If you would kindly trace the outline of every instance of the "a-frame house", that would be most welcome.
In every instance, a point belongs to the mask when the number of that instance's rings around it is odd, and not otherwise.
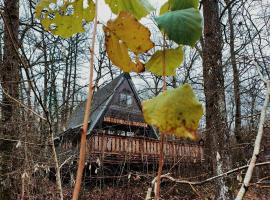
[[[128,159],[132,163],[139,163],[144,162],[145,158],[149,162],[157,162],[159,155],[159,144],[158,135],[155,129],[145,123],[142,112],[141,103],[136,91],[135,87],[129,74],[123,73],[108,84],[94,93],[89,124],[87,147],[87,163],[95,162],[97,158],[105,163],[108,162],[121,162]],[[58,147],[62,158],[67,159],[72,153],[75,155],[79,148],[80,136],[84,113],[85,105],[85,101],[77,106],[70,118],[68,123],[67,130],[60,134],[58,138]],[[167,141],[164,146],[165,162],[178,162],[179,159],[184,162],[201,162],[203,158],[203,150],[201,145],[197,143],[182,143],[171,141]]]

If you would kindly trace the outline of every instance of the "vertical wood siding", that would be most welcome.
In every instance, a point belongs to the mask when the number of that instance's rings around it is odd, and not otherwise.
[[[129,137],[110,135],[93,135],[88,142],[88,147],[87,151],[90,155],[97,154],[104,156],[111,156],[113,155],[117,157],[117,155],[120,157],[127,156],[131,157],[136,160],[146,156],[150,159],[158,159],[160,150],[159,141],[154,139],[134,137]],[[183,162],[200,162],[204,159],[203,154],[203,147],[198,144],[178,143],[171,141],[169,141],[164,143],[164,153],[166,161],[174,161],[183,160]]]

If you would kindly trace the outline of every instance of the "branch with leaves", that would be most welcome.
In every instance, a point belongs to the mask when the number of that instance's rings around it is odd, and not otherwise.
[[[118,15],[116,19],[110,20],[103,27],[105,38],[105,44],[107,53],[112,63],[125,72],[131,72],[142,73],[146,69],[159,76],[163,76],[163,93],[156,97],[143,103],[143,109],[145,121],[150,125],[157,127],[161,133],[160,164],[158,172],[159,176],[161,175],[163,162],[163,144],[164,134],[173,134],[179,137],[187,137],[192,139],[196,139],[196,132],[200,119],[203,114],[203,109],[201,103],[199,103],[190,85],[186,84],[176,89],[167,91],[166,86],[166,76],[175,76],[176,70],[183,61],[183,52],[182,45],[187,45],[194,47],[196,43],[200,38],[202,33],[202,18],[198,8],[199,0],[180,0],[174,1],[170,0],[161,7],[160,14],[155,20],[164,37],[163,49],[156,51],[146,63],[140,60],[140,56],[156,46],[150,39],[151,34],[150,30],[141,24],[139,20],[149,14],[153,9],[151,5],[147,1],[139,0],[134,0],[130,1],[122,0],[115,1],[105,0],[113,13]],[[46,0],[41,0],[36,9],[36,16],[40,21],[46,30],[65,38],[69,37],[76,33],[85,31],[82,21],[86,23],[91,22],[95,17],[93,38],[91,52],[90,71],[90,81],[81,138],[79,166],[78,169],[76,183],[73,194],[73,199],[78,199],[85,159],[86,135],[88,128],[89,118],[93,93],[93,83],[94,47],[97,24],[97,0],[95,5],[92,0],[88,0],[88,7],[83,7],[83,0],[71,1],[65,1],[60,6],[56,0],[49,2]],[[167,49],[165,37],[175,42],[176,48]],[[156,199],[159,199],[159,192],[157,192]],[[134,53],[134,57],[130,56],[130,52]],[[71,6],[72,12],[68,10]]]

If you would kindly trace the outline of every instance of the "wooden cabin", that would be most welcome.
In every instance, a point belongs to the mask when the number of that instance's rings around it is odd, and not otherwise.
[[[142,112],[141,103],[131,78],[129,74],[123,73],[108,84],[94,93],[89,124],[87,148],[87,163],[96,162],[97,158],[103,163],[120,163],[127,160],[131,163],[141,163],[146,161],[150,163],[157,163],[160,151],[159,146],[159,134],[154,128],[145,123]],[[67,130],[60,134],[58,138],[58,144],[60,157],[66,160],[73,156],[75,157],[79,149],[80,133],[84,116],[85,102],[83,102],[75,109],[68,122]],[[198,142],[191,142],[186,140],[181,142],[177,141],[166,141],[164,148],[165,159],[165,163],[177,163],[181,162],[198,163],[202,162],[203,158],[203,146]]]

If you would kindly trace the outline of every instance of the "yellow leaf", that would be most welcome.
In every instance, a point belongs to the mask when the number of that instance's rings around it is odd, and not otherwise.
[[[121,12],[117,18],[113,21],[109,21],[107,25],[108,26],[104,26],[105,38],[105,42],[107,53],[113,64],[117,66],[127,73],[133,71],[138,73],[144,71],[144,65],[140,62],[138,57],[140,53],[144,53],[153,47],[154,45],[150,39],[150,31],[145,27],[138,22],[130,13],[126,12]],[[129,55],[129,51],[131,51],[135,54],[136,58],[135,62],[133,62]]]
[[[199,122],[203,114],[202,104],[198,102],[198,101],[190,85],[189,84],[185,84],[178,88],[166,91],[150,100],[143,102],[143,110],[145,121],[149,124],[154,126],[158,128],[161,133],[168,134],[173,134],[178,137],[184,137],[192,139],[196,139],[196,131],[198,127]]]
[[[170,0],[161,6],[159,15],[162,15],[170,10],[171,5],[171,1]]]
[[[75,16],[64,16],[60,15],[57,13],[54,20],[55,24],[57,24],[57,28],[54,30],[52,30],[53,34],[58,35],[64,38],[68,38],[74,34],[76,33],[83,32],[84,32],[84,27],[83,29],[82,24],[78,23],[72,23],[77,20],[76,19]]]
[[[95,14],[95,5],[92,0],[87,1],[88,5],[85,9],[83,5],[84,0],[64,1],[63,5],[59,6],[59,4],[57,4],[57,0],[41,0],[36,7],[36,16],[41,22],[45,30],[49,31],[56,35],[66,38],[70,37],[74,34],[84,32],[83,23],[93,21]]]
[[[37,18],[40,16],[41,16],[43,10],[47,10],[50,8],[48,8],[50,4],[56,4],[57,0],[41,0],[37,5],[35,9],[36,14],[35,14]]]
[[[145,65],[146,69],[159,76],[162,76],[163,74],[163,60],[164,54],[165,56],[165,75],[168,76],[175,75],[176,73],[176,68],[179,67],[183,60],[183,52],[182,47],[179,47],[175,49],[167,49],[165,50],[165,55],[164,53],[162,50],[160,50],[156,51],[152,57],[150,59]]]
[[[144,71],[144,67],[142,63],[138,62],[138,64],[134,63],[129,56],[127,46],[121,41],[120,41],[118,37],[106,27],[104,25],[104,29],[103,27],[106,36],[105,39],[105,43],[108,55],[110,58],[113,64],[117,66],[125,72],[129,72],[133,71],[138,73]]]
[[[153,47],[154,45],[150,38],[151,33],[150,32],[146,27],[139,23],[137,19],[131,14],[127,12],[121,12],[117,18],[113,21],[109,21],[107,24],[108,29],[116,35],[121,40],[126,44],[128,48],[136,54],[143,53],[147,51]]]

